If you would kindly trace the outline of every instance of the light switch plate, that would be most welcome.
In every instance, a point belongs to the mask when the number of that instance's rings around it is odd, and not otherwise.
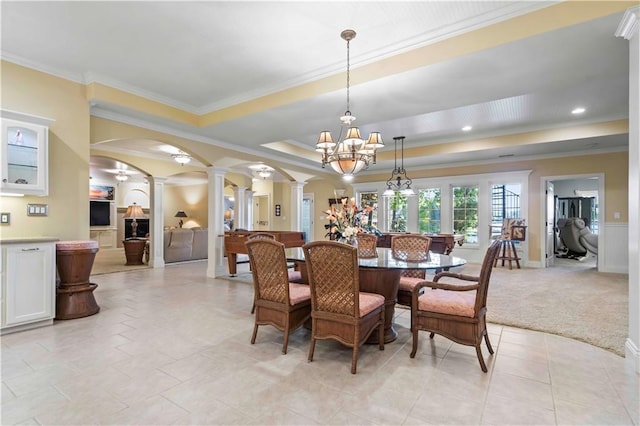
[[[27,215],[30,216],[47,216],[48,214],[48,205],[44,204],[28,204],[27,207]]]

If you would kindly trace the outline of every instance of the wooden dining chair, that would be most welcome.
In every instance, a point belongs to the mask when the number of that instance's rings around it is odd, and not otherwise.
[[[391,242],[392,257],[411,262],[419,262],[429,260],[429,250],[431,243],[431,238],[422,235],[412,234],[406,235],[393,235]],[[426,278],[426,269],[413,270],[409,269],[403,271],[400,280],[399,285],[397,302],[398,304],[410,307],[413,293],[415,286]]]
[[[377,328],[379,349],[384,350],[384,338],[385,300],[382,295],[360,291],[357,249],[349,245],[331,241],[316,241],[303,246],[311,291],[312,319],[312,333],[308,359],[313,362],[316,339],[334,339],[347,346],[352,348],[351,374],[356,373],[359,348]]]
[[[359,232],[356,236],[358,252],[358,256],[361,258],[374,258],[378,256],[377,250],[377,246],[378,238],[375,234]]]
[[[286,257],[284,244],[268,238],[254,238],[245,243],[247,248],[253,276],[255,317],[253,334],[250,342],[254,345],[259,325],[271,325],[284,332],[284,339],[282,353],[286,354],[290,334],[304,323],[310,316],[311,312],[310,291],[308,285],[294,283],[290,283],[288,279]]]
[[[303,278],[301,272],[297,270],[289,270],[293,266],[287,265],[288,269],[288,278],[290,283],[303,283]],[[263,239],[276,240],[275,235],[267,232],[257,232],[249,235],[247,240],[259,239]],[[253,314],[255,311],[255,302],[252,306],[251,313]]]
[[[487,368],[481,350],[481,345],[483,337],[490,354],[494,353],[488,337],[486,326],[486,306],[487,294],[491,273],[497,256],[501,246],[500,240],[495,240],[487,250],[483,262],[479,276],[472,276],[449,272],[441,272],[435,275],[433,281],[424,281],[415,286],[412,297],[411,316],[411,325],[413,340],[412,352],[409,357],[414,358],[418,347],[418,330],[429,331],[431,339],[436,333],[463,345],[474,346],[482,371],[487,373]],[[444,278],[449,278],[474,283],[465,285],[439,282]],[[421,294],[421,290],[426,288],[430,289]]]

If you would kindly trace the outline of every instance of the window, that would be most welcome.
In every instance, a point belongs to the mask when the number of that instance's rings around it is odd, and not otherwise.
[[[396,192],[394,196],[389,199],[388,228],[390,232],[407,232],[407,198],[399,192]]]
[[[478,237],[477,233],[478,223],[478,186],[460,186],[458,187],[453,187],[453,229],[456,234],[461,234],[465,236],[465,241],[472,244],[478,243]]]
[[[439,188],[433,188],[429,189],[419,190],[418,197],[418,201],[419,233],[439,233],[441,229],[441,193]]]
[[[521,217],[521,184],[501,184],[492,186],[491,213],[491,239],[497,238],[501,233],[503,219],[513,219]]]
[[[360,194],[360,208],[363,209],[370,206],[372,210],[367,214],[366,222],[366,226],[370,226],[377,230],[378,224],[377,212],[378,202],[378,192],[364,192]]]

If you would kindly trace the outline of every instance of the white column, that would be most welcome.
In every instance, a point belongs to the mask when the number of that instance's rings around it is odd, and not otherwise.
[[[224,179],[227,169],[213,166],[207,167],[208,183],[208,258],[207,277],[217,277],[227,275],[227,267],[224,261]]]
[[[150,248],[150,258],[149,262],[152,267],[157,268],[165,267],[164,258],[164,187],[167,177],[157,177],[153,176],[148,178],[150,186],[151,204],[151,210],[150,227],[151,231]]]
[[[245,193],[247,188],[242,186],[234,187],[234,215],[235,213],[234,222],[234,227],[248,229],[246,225],[247,217],[247,211],[246,198]]]
[[[253,202],[254,191],[246,191],[245,196],[246,194],[246,206],[247,210],[246,221],[243,228],[249,230],[253,230],[253,217],[254,213]]]
[[[636,6],[627,10],[616,32],[616,37],[623,37],[629,41],[629,168],[629,196],[629,229],[629,335],[625,344],[625,356],[628,362],[632,364],[636,372],[640,374],[640,264],[638,260],[640,256],[640,117],[640,13],[640,7]]]
[[[290,208],[291,209],[290,216],[290,231],[302,231],[302,212],[303,192],[303,188],[306,183],[304,182],[290,182],[291,193]]]

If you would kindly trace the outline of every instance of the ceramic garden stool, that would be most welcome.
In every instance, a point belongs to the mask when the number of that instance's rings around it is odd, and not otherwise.
[[[56,261],[59,280],[56,291],[56,319],[62,320],[79,318],[88,316],[98,313],[100,309],[92,292],[97,288],[97,284],[88,282],[95,257],[99,249],[96,241],[88,241],[64,241],[56,243]]]

